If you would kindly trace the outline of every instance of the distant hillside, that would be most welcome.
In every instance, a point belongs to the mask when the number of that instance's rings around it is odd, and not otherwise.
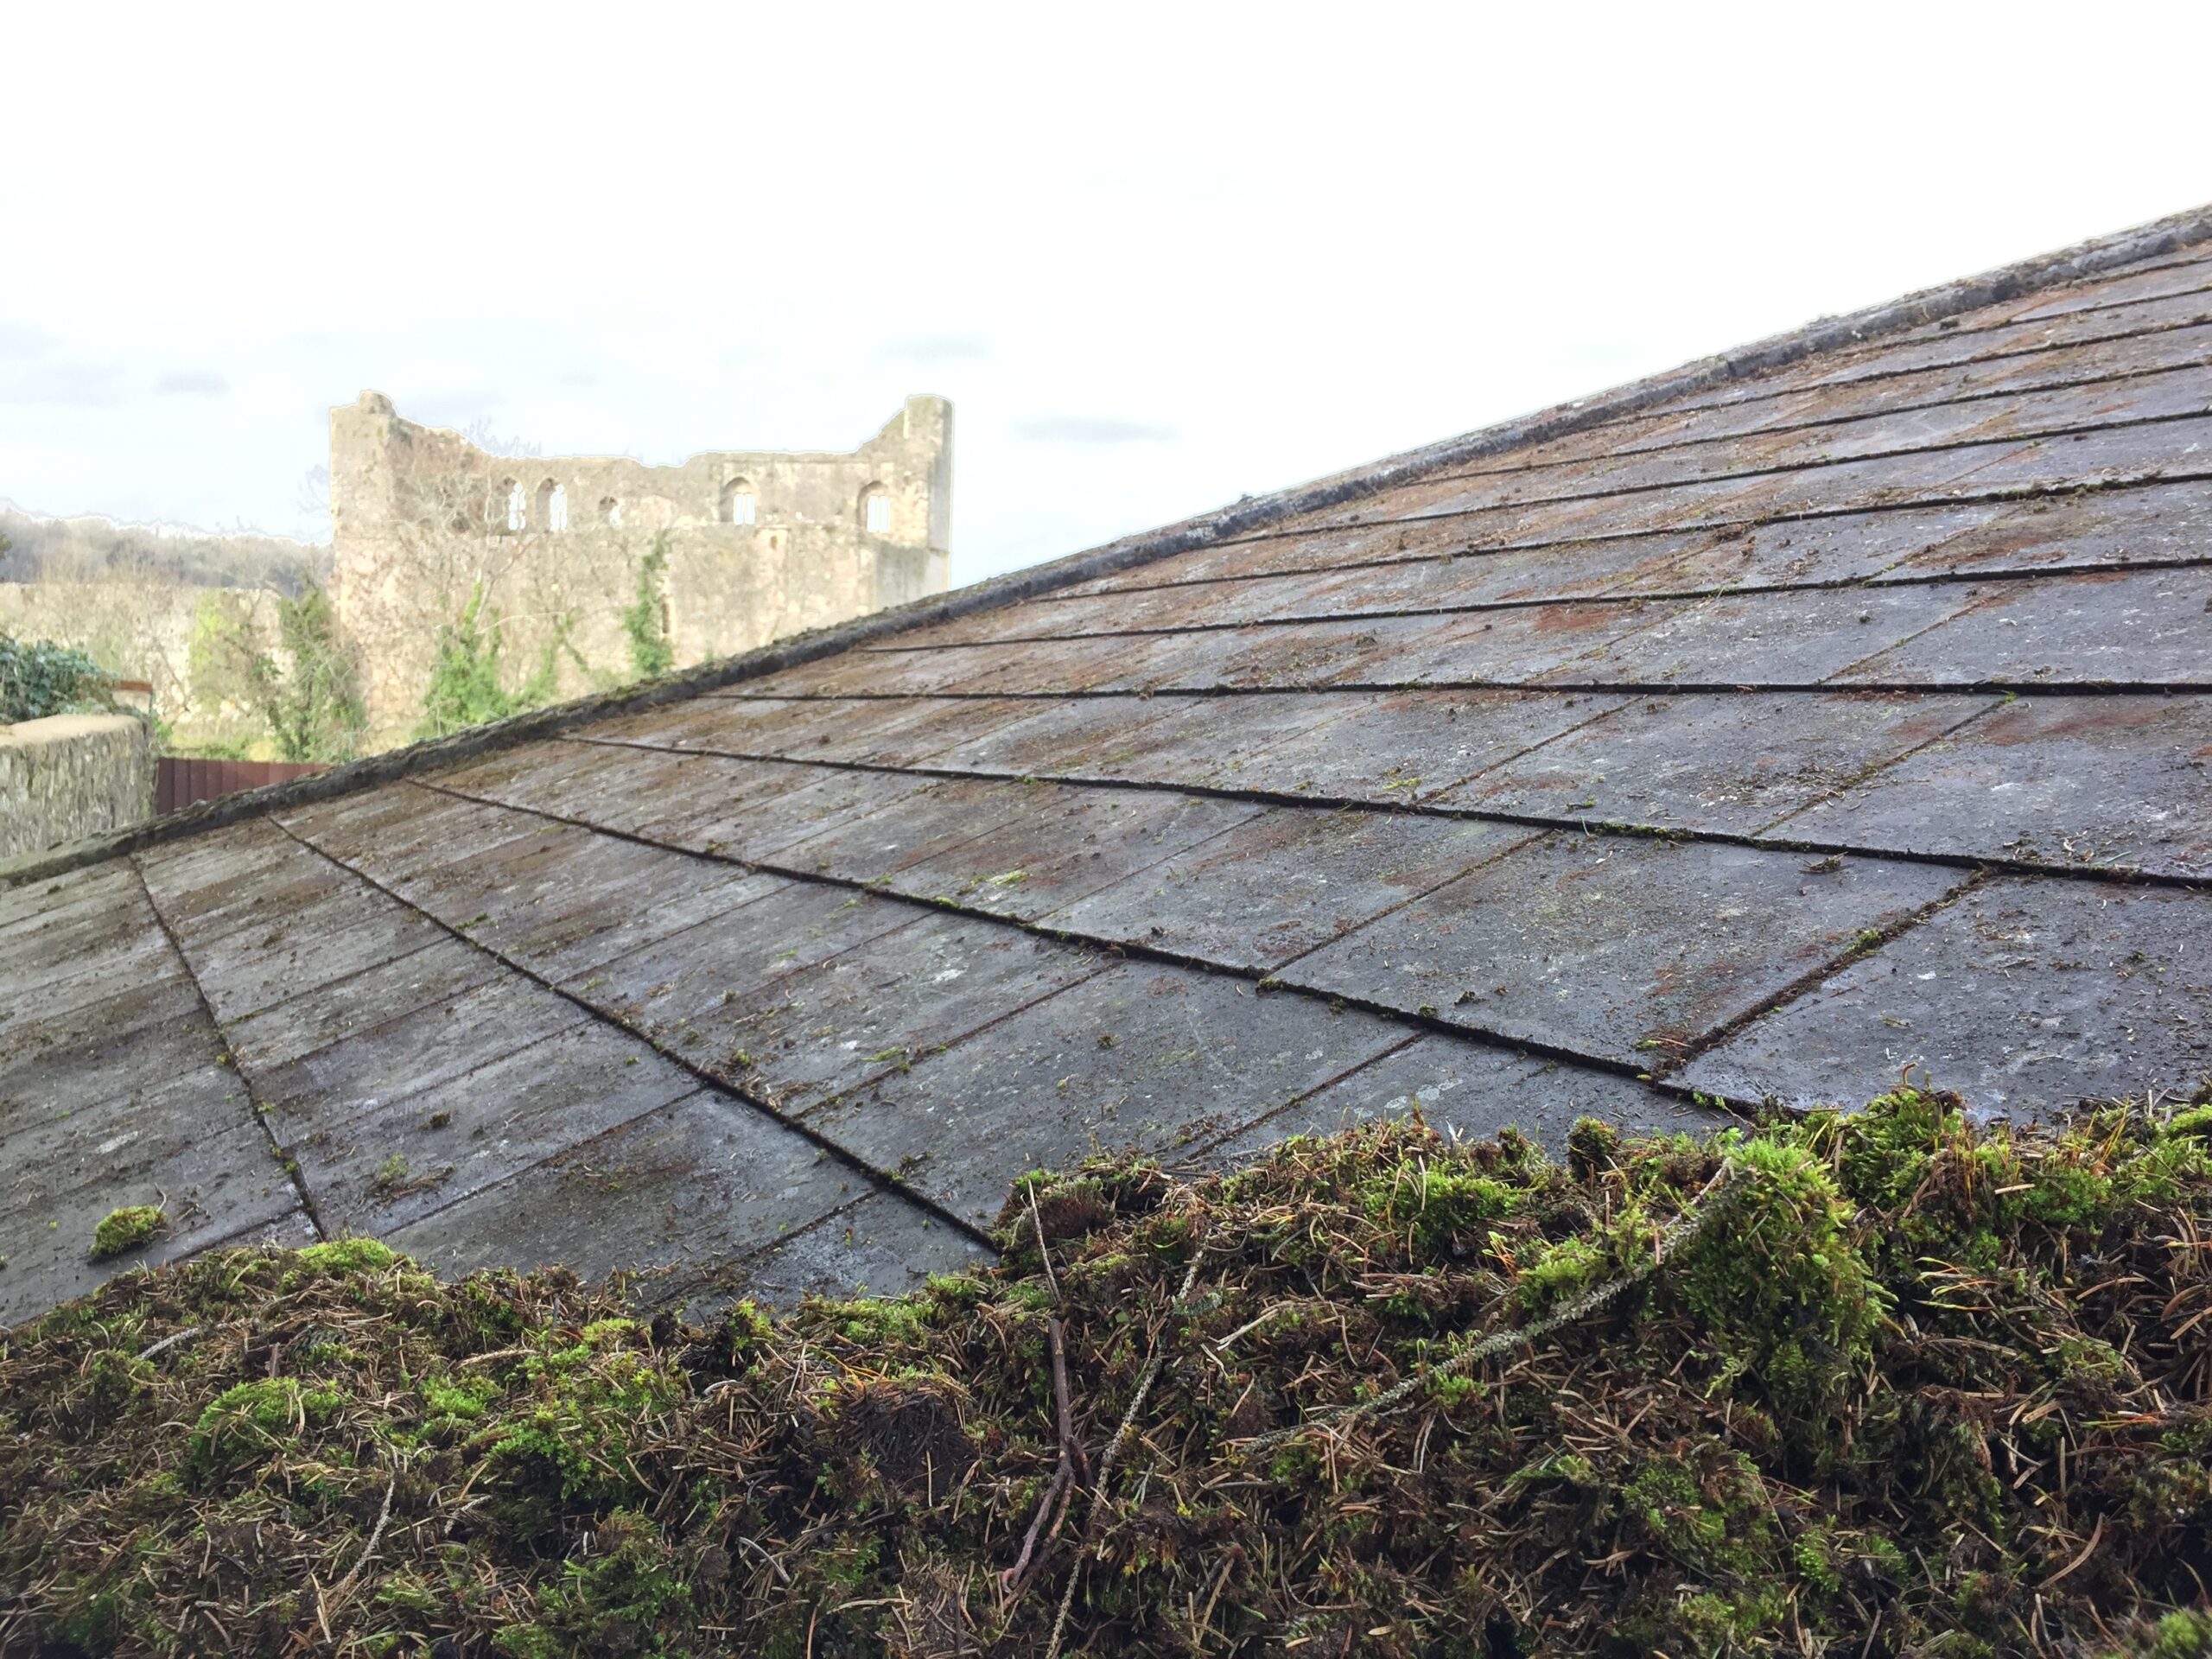
[[[151,582],[207,588],[265,588],[296,596],[308,582],[325,582],[332,563],[330,547],[255,533],[218,533],[172,526],[124,524],[102,517],[41,518],[0,499],[0,582]]]

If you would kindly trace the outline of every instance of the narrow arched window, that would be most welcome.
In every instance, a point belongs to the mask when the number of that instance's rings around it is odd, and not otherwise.
[[[535,494],[535,525],[541,530],[556,531],[566,528],[566,499],[564,487],[549,479],[539,483]]]
[[[750,481],[741,479],[733,479],[724,486],[721,494],[720,518],[723,523],[740,525],[753,525],[757,521],[757,498]]]
[[[871,484],[861,492],[860,499],[860,513],[861,526],[868,534],[880,536],[887,535],[891,529],[891,505],[888,493],[879,484]]]
[[[602,524],[619,527],[622,522],[622,508],[620,499],[612,496],[601,499],[599,506],[600,521]]]
[[[527,526],[527,500],[524,489],[517,480],[508,480],[504,482],[505,499],[505,529],[511,533],[518,533]]]

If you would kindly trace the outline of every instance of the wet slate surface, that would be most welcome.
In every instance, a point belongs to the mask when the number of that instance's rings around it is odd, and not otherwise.
[[[1266,788],[1246,772],[1253,758],[1326,721],[1338,712],[1330,700],[1317,696],[1261,693],[1228,697],[1154,697],[1131,709],[1120,699],[1128,729],[1118,739],[1096,742],[1078,753],[1038,769],[1039,774],[1165,784],[1185,787]],[[1157,719],[1144,711],[1160,709]],[[1103,699],[1093,707],[1112,707]]]
[[[958,1272],[991,1261],[989,1249],[909,1200],[893,1193],[876,1193],[742,1258],[690,1290],[686,1316],[699,1319],[741,1294],[771,1307],[791,1307],[808,1295],[842,1297],[852,1295],[893,1296],[919,1288],[931,1275]]]
[[[1887,374],[1811,385],[1721,409],[1707,404],[1629,418],[1602,430],[1576,435],[1520,453],[1502,471],[1582,459],[1592,461],[1733,438],[1767,439],[1783,444],[1792,431],[1815,431],[1819,449],[1835,455],[1893,445],[1901,436],[1924,442],[1980,426],[1978,404],[1994,404],[2016,424],[2063,417],[2053,397],[2084,385],[2104,386],[2122,377],[2142,377],[2204,364],[2212,347],[2212,331],[2200,322],[2074,343],[2046,342],[2043,350],[1916,367],[1901,365]],[[1762,443],[1761,453],[1770,458],[1778,451]]]
[[[1304,697],[1327,718],[1245,752],[1235,778],[1241,787],[1293,795],[1397,804],[1433,799],[1459,783],[1618,707],[1619,699],[1603,694],[1501,691],[1340,692]]]
[[[1379,1120],[1420,1119],[1441,1133],[1471,1141],[1492,1138],[1503,1128],[1515,1127],[1563,1157],[1567,1131],[1584,1116],[1656,1133],[1705,1133],[1734,1121],[1725,1113],[1683,1100],[1632,1078],[1487,1044],[1433,1033],[1415,1039],[1205,1150],[1204,1162],[1232,1167],[1264,1155],[1269,1147],[1294,1135],[1325,1135]]]
[[[1980,525],[1934,543],[1894,569],[1900,574],[2030,571],[2056,565],[2080,567],[2199,557],[2212,537],[2212,485],[2201,482],[2152,485],[2009,505]]]
[[[498,973],[496,963],[483,963],[481,980],[472,988],[427,1003],[416,1001],[418,986],[393,999],[410,1004],[375,1025],[351,1030],[297,1058],[275,1061],[239,1045],[236,1053],[278,1138],[287,1141],[340,1129],[379,1109],[392,1109],[429,1090],[472,1076],[494,1061],[547,1041],[586,1022],[585,1011],[516,976]]]
[[[325,1228],[378,1236],[522,1172],[571,1145],[605,1132],[697,1089],[696,1079],[626,1033],[588,1019],[537,1039],[440,1084],[377,1105],[336,1126],[297,1132],[286,1122],[275,1126],[298,1166]]]
[[[789,1114],[814,1101],[924,1061],[952,1043],[1101,969],[1106,963],[1092,951],[982,921],[913,907],[906,925],[845,953],[802,968],[670,1020],[649,1007],[637,1020],[638,1028],[712,1074]]]
[[[1836,677],[1871,683],[2050,686],[2070,683],[2212,686],[2212,569],[2198,569],[2078,575],[1985,585],[1973,607],[1921,636],[1867,658]]]
[[[1195,847],[1047,914],[1045,923],[1093,939],[1135,944],[1213,963],[1261,972],[1279,967],[1520,843],[1535,832],[1446,817],[1281,808],[1253,817]]]
[[[1254,804],[1182,795],[1169,791],[1086,789],[1062,785],[1008,784],[1007,790],[1026,791],[1023,813],[1002,826],[890,874],[885,884],[892,891],[918,898],[956,901],[981,912],[1031,921],[1257,816],[1264,809]]]
[[[1081,598],[1047,599],[951,626],[952,638],[1077,638],[1098,631],[1125,632],[1385,613],[1474,608],[1591,596],[1627,587],[1662,590],[1678,586],[1669,575],[1703,538],[1660,535],[1470,555],[1465,549],[1409,556],[1395,552],[1388,561],[1347,569],[1318,553],[1313,567],[1197,582],[1172,582],[1164,571],[1155,588],[1109,589]]]
[[[46,879],[23,881],[0,890],[0,938],[19,945],[69,923],[88,907],[97,908],[136,888],[137,877],[129,862],[118,860],[86,866]]]
[[[716,918],[612,961],[568,984],[570,994],[639,1030],[665,1030],[696,1021],[777,978],[870,943],[913,921],[913,907],[868,893],[811,884],[800,884],[723,917]]]
[[[42,1217],[36,1212],[22,1224],[22,1242],[0,1281],[0,1325],[28,1320],[60,1302],[89,1294],[118,1273],[184,1259],[212,1248],[268,1243],[296,1247],[317,1242],[312,1222],[291,1195],[276,1166],[257,1150],[251,1135],[237,1132],[207,1144],[200,1166],[205,1175],[139,1173],[67,1195]],[[193,1202],[192,1218],[140,1249],[102,1263],[88,1261],[86,1249],[99,1221],[115,1207],[157,1201],[165,1197]],[[13,1232],[14,1218],[0,1224]],[[12,1249],[16,1239],[0,1233]]]
[[[219,1064],[203,1030],[194,1064],[163,1079],[150,1080],[120,1096],[79,1106],[7,1136],[0,1147],[0,1213],[28,1217],[53,1214],[59,1205],[106,1203],[91,1217],[94,1223],[120,1203],[157,1202],[162,1192],[171,1192],[174,1213],[195,1226],[219,1225],[237,1194],[216,1197],[233,1174],[249,1175],[261,1185],[287,1186],[235,1072]],[[91,1243],[88,1226],[71,1235],[80,1253]],[[114,1197],[118,1192],[145,1189],[145,1199]],[[236,1155],[241,1148],[256,1154],[249,1160]]]
[[[256,920],[250,925],[203,942],[190,927],[179,927],[178,935],[195,977],[217,1019],[230,1023],[345,977],[410,954],[440,937],[435,925],[365,886]]]
[[[810,782],[793,777],[789,792],[770,791],[754,798],[748,810],[734,817],[721,848],[736,856],[759,861],[777,861],[787,850],[842,826],[883,811],[931,788],[933,779],[911,774],[868,771],[834,771]]]
[[[1433,804],[1598,823],[1632,823],[1740,834],[1758,832],[1930,742],[1997,703],[1993,696],[1745,693],[1720,696],[1690,694],[1639,698],[1429,799]],[[1844,839],[1878,850],[1896,844],[1879,834]]]
[[[806,1112],[804,1122],[978,1226],[995,1218],[1012,1179],[1027,1169],[1060,1166],[1097,1147],[1166,1152],[1234,1130],[1338,1077],[1403,1039],[1392,1024],[1351,1010],[1334,1014],[1307,998],[1263,994],[1246,982],[1167,966],[1128,962],[996,1025],[934,1060]]]
[[[2198,893],[2010,877],[1988,883],[1693,1063],[1683,1076],[1689,1085],[1745,1098],[1853,1106],[1891,1087],[1910,1069],[1962,1094],[1978,1111],[2044,1115],[2087,1098],[2189,1094],[2212,1077],[2212,962],[2203,946],[2212,933],[2212,897]]]
[[[1747,593],[1693,601],[1669,601],[1649,626],[1565,663],[1545,677],[1560,683],[1721,686],[1812,685],[1837,677],[1857,664],[1958,614],[1976,602],[1965,590],[1944,585]]]
[[[406,1020],[423,1009],[444,1007],[472,990],[505,978],[496,961],[451,938],[435,938],[423,948],[231,1024],[226,1033],[231,1048],[243,1066],[272,1069],[392,1021]]]
[[[1643,838],[1554,835],[1523,847],[1281,970],[1283,979],[1327,994],[1351,995],[1496,1035],[1655,1068],[1843,955],[1864,933],[1903,921],[1961,882],[1958,871],[1855,858],[1832,870],[1810,871],[1805,856],[1713,843],[1665,844]]]
[[[484,852],[418,868],[411,876],[396,877],[372,850],[357,857],[356,868],[482,945],[552,981],[574,976],[619,955],[783,889],[784,880],[585,830],[500,810],[522,830]]]
[[[2198,696],[2031,696],[2010,702],[1784,822],[1781,831],[1828,842],[1967,857],[2011,858],[2066,866],[2114,867],[2191,880],[2212,877],[2212,708]]]
[[[0,1325],[31,1315],[135,1265],[174,1259],[274,1224],[299,1204],[214,1028],[170,957],[171,974],[138,984],[118,975],[105,998],[45,1002],[44,1017],[16,1021],[0,1049]],[[104,1263],[89,1260],[94,1229],[113,1209],[137,1204],[162,1204],[171,1221],[168,1231],[148,1246]],[[135,875],[129,882],[89,883],[73,890],[147,912]]]
[[[1866,582],[1913,565],[1929,550],[1986,526],[2007,511],[2002,504],[1976,503],[1885,512],[1862,512],[1767,524],[1744,524],[1709,534],[1702,545],[1657,576],[1631,586],[1630,591],[1690,592]]]
[[[581,1139],[508,1182],[473,1195],[391,1231],[387,1239],[441,1272],[456,1274],[479,1267],[564,1264],[596,1277],[621,1268],[652,1274],[643,1288],[653,1300],[673,1300],[701,1280],[865,1197],[872,1191],[864,1177],[823,1155],[817,1147],[754,1110],[706,1093],[693,1093],[595,1138]]]
[[[488,853],[505,843],[542,834],[545,820],[454,797],[409,781],[279,816],[277,821],[297,837],[340,861],[372,862],[380,880],[398,885],[427,869]]]
[[[179,971],[79,1005],[47,1019],[22,1021],[0,1036],[0,1158],[17,1131],[92,1103],[125,1096],[140,1085],[166,1082],[204,1060],[206,1036],[197,992],[188,977]]]
[[[872,710],[857,718],[850,716],[810,741],[794,745],[797,757],[875,766],[910,766],[940,764],[939,758],[948,750],[1032,720],[1038,714],[1038,704],[1027,699],[957,698],[925,701],[912,711]]]
[[[873,882],[951,850],[1018,819],[1034,810],[1039,793],[1033,786],[993,778],[935,780],[918,789],[899,789],[880,809],[845,817],[781,849],[779,862],[795,870],[827,873],[849,880]]]
[[[0,999],[0,1054],[4,1054],[16,1033],[33,1025],[67,1020],[79,1011],[106,1002],[124,988],[169,977],[181,968],[142,899],[138,905],[114,914],[102,922],[100,937],[73,950],[60,938],[22,946]]]
[[[1163,696],[1145,701],[1122,697],[1075,698],[1027,703],[1028,715],[938,753],[931,764],[944,769],[1016,776],[1117,775],[1132,755],[1149,752],[1173,737],[1200,699]]]
[[[670,770],[633,798],[580,803],[581,810],[569,815],[594,827],[635,835],[657,842],[693,851],[718,851],[733,841],[741,825],[751,823],[753,806],[835,774],[810,765],[756,761],[709,754],[668,758]],[[580,741],[575,747],[588,752],[595,746]]]

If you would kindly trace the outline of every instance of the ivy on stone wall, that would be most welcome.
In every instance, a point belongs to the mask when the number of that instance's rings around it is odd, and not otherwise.
[[[559,661],[564,655],[590,684],[601,688],[612,679],[583,658],[573,640],[569,613],[556,613],[531,674],[512,691],[505,687],[501,666],[505,618],[488,606],[483,585],[479,582],[457,619],[439,626],[431,676],[424,694],[423,715],[413,734],[419,741],[505,717],[552,702],[558,693]]]
[[[108,709],[113,706],[111,680],[85,652],[44,640],[26,643],[0,633],[0,725],[63,714]]]
[[[280,597],[276,601],[280,646],[289,661],[289,671],[281,671],[265,656],[257,655],[252,667],[257,701],[273,733],[283,760],[338,761],[353,758],[366,728],[366,713],[355,667],[337,639],[333,608],[321,588],[309,584],[297,599]]]
[[[338,637],[333,608],[321,589],[309,582],[297,597],[274,596],[278,653],[265,651],[243,607],[227,595],[205,599],[195,619],[189,650],[190,676],[195,695],[213,702],[243,703],[265,723],[282,758],[290,761],[342,761],[355,755],[366,729],[366,715],[354,664]]]
[[[418,740],[436,737],[509,715],[524,705],[503,688],[500,679],[501,633],[498,614],[487,613],[483,584],[478,582],[457,618],[438,626],[432,672],[424,693],[423,716],[414,734]]]
[[[664,530],[655,533],[651,550],[639,564],[634,602],[621,613],[621,626],[627,639],[632,670],[639,678],[648,678],[665,672],[672,665],[673,655],[662,589],[662,581],[668,558],[668,535]]]

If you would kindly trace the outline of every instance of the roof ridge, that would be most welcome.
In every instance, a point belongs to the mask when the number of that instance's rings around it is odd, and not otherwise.
[[[1585,397],[1567,401],[1331,475],[1255,497],[957,589],[796,635],[747,652],[624,688],[527,712],[467,731],[365,757],[321,773],[213,801],[126,830],[0,863],[0,890],[282,809],[330,798],[817,660],[887,635],[949,621],[1247,534],[1289,517],[1359,499],[1437,468],[1584,429],[1718,383],[1775,369],[1821,353],[2212,240],[2212,202],[1838,316],[1827,317]]]

